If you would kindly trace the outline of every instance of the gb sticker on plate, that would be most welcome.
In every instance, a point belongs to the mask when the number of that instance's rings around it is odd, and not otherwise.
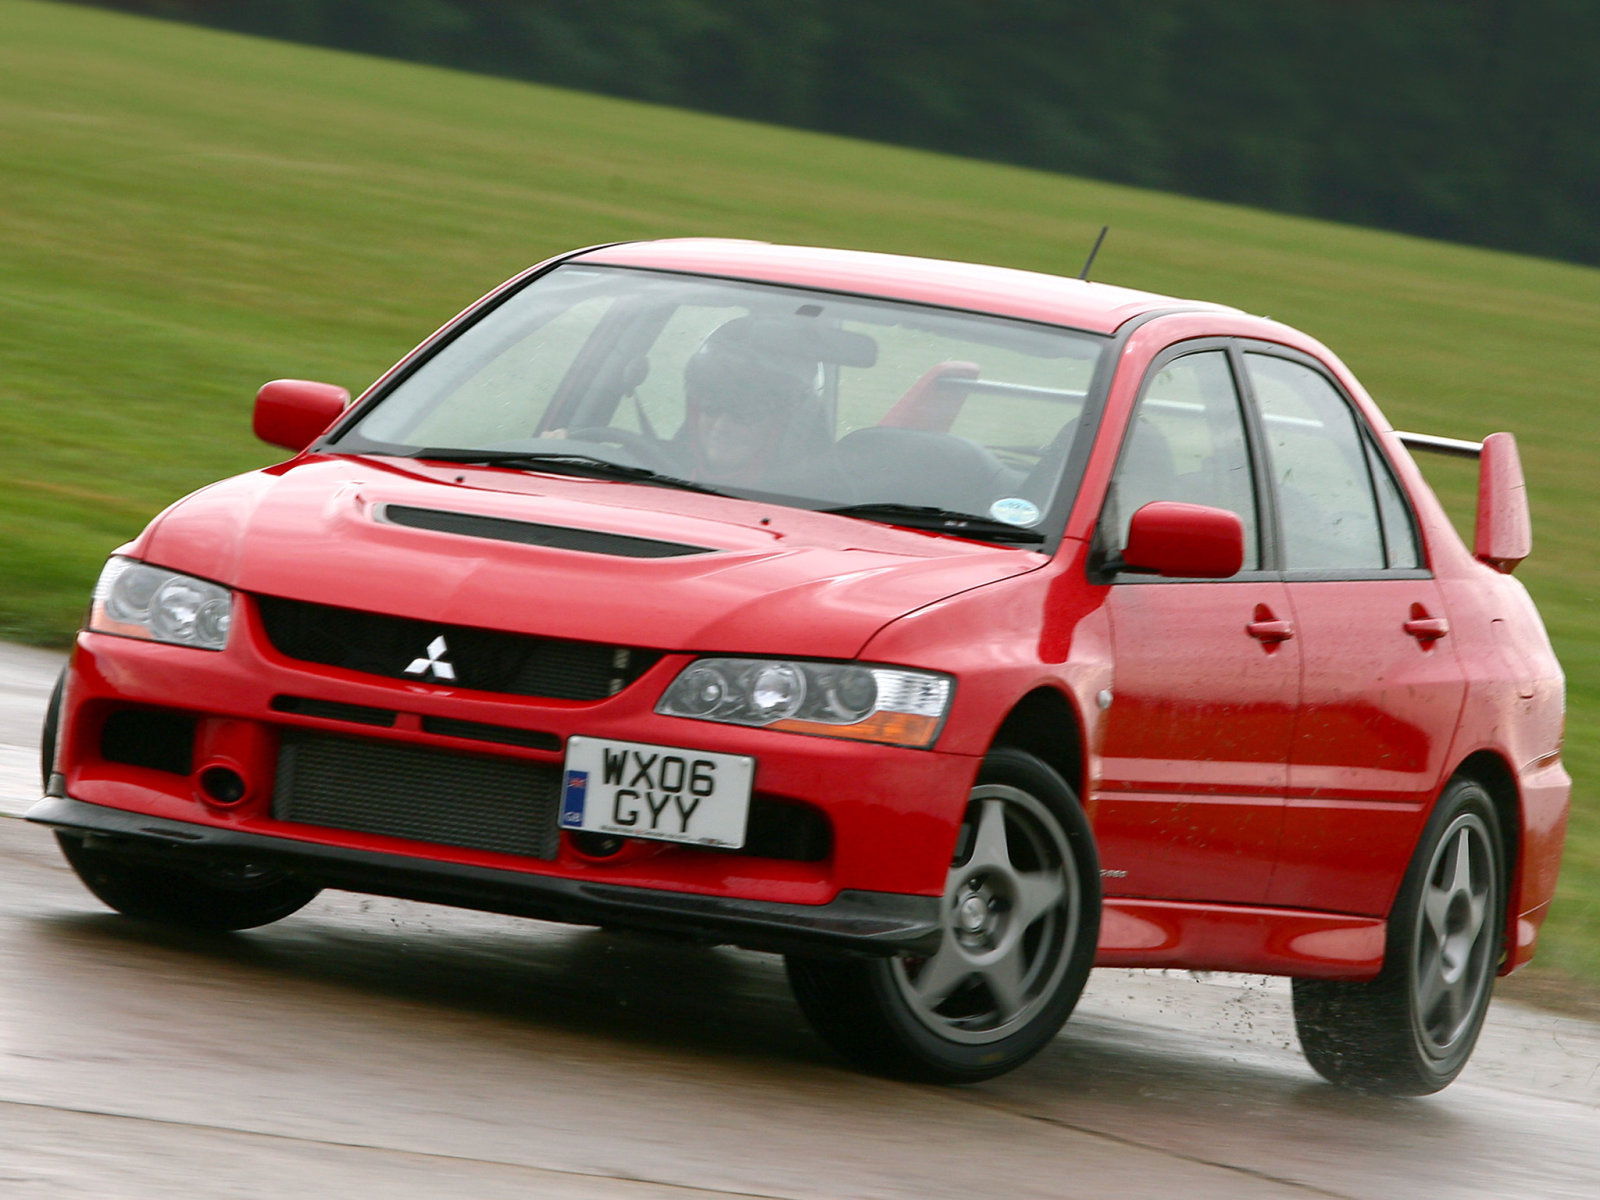
[[[562,787],[560,824],[562,828],[737,849],[744,844],[754,767],[754,758],[655,745],[573,736],[568,739]]]

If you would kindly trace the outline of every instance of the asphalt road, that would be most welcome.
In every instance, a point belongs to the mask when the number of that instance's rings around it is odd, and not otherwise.
[[[160,930],[107,913],[69,874],[45,831],[15,819],[37,791],[36,727],[58,657],[0,646],[0,1199],[332,1196],[397,1200],[428,1197],[687,1200],[703,1197],[1182,1197],[1345,1197],[1373,1200],[1593,1197],[1600,1193],[1600,1025],[1495,1002],[1477,1056],[1459,1081],[1437,1097],[1399,1102],[1345,1094],[1318,1081],[1300,1057],[1281,980],[1177,973],[1097,972],[1073,1022],[1034,1063],[1003,1079],[965,1089],[910,1086],[857,1075],[840,1066],[802,1023],[774,958],[331,893],[276,927],[208,938]]]

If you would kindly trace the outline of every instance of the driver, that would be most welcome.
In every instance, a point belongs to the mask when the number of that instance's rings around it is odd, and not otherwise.
[[[770,482],[771,471],[803,466],[829,442],[816,401],[817,358],[806,353],[807,330],[779,320],[747,316],[730,320],[710,333],[684,366],[686,418],[674,440],[686,446],[696,477],[730,483]]]

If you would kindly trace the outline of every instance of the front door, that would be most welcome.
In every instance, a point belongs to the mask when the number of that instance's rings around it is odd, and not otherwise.
[[[1110,549],[1124,545],[1128,521],[1135,509],[1153,500],[1182,500],[1238,512],[1247,530],[1243,571],[1230,580],[1159,580],[1120,573],[1112,579],[1107,600],[1116,669],[1105,712],[1094,823],[1108,895],[1260,904],[1266,897],[1280,840],[1291,740],[1300,685],[1301,655],[1286,586],[1263,572],[1256,481],[1229,355],[1220,346],[1158,360],[1145,383],[1100,520],[1100,544]]]

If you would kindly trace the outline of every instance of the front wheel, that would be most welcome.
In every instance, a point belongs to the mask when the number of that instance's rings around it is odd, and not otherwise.
[[[168,864],[127,856],[111,849],[86,844],[81,836],[59,831],[57,838],[65,857],[86,887],[107,906],[126,915],[166,925],[213,932],[231,931],[265,925],[292,914],[316,897],[320,888],[292,874],[272,868],[243,864],[233,867]]]
[[[48,788],[53,770],[66,675],[66,667],[58,675],[47,703],[45,716],[41,731],[40,747],[41,785]]]
[[[1390,917],[1385,965],[1377,979],[1363,983],[1299,979],[1293,982],[1294,1015],[1303,1050],[1310,1064],[1328,1080],[1354,1089],[1390,1095],[1426,1095],[1446,1087],[1463,1069],[1474,1047],[1489,1004],[1502,946],[1506,899],[1502,843],[1497,815],[1487,791],[1471,780],[1457,780],[1446,789],[1422,837]]]
[[[1098,937],[1101,899],[1097,856],[1088,822],[1064,780],[1035,756],[1002,748],[986,758],[971,795],[942,899],[942,942],[932,956],[846,961],[791,956],[787,961],[790,982],[802,1010],[821,1036],[846,1057],[864,1068],[901,1077],[941,1082],[972,1082],[1003,1074],[1031,1058],[1053,1037],[1074,1008],[1093,963]]]

